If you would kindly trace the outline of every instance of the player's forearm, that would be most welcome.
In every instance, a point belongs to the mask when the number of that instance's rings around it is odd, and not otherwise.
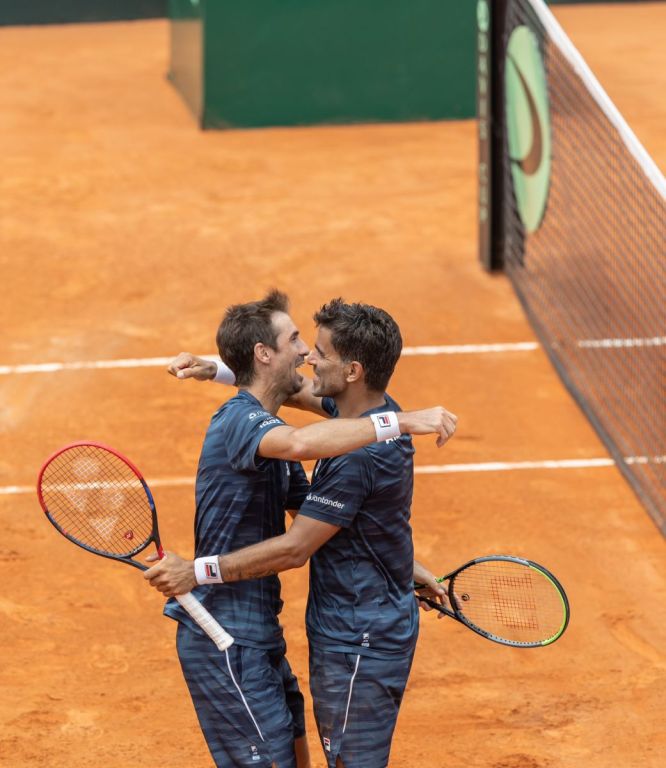
[[[301,544],[287,533],[234,552],[219,556],[220,575],[224,582],[233,582],[243,580],[260,578],[272,575],[304,565],[308,556]]]
[[[434,574],[428,569],[415,559],[414,562],[414,568],[413,579],[415,583],[420,584],[426,584],[431,580],[435,579]]]
[[[370,418],[361,419],[338,419],[317,423],[294,429],[289,438],[289,444],[286,448],[285,457],[300,461],[338,456],[368,445],[377,439],[374,426]]]

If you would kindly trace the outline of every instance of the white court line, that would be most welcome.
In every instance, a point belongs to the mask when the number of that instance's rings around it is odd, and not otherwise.
[[[7,375],[60,372],[65,371],[142,368],[147,367],[166,367],[174,357],[155,357],[153,358],[141,358],[89,361],[57,362],[29,364],[5,365],[0,366],[0,375]],[[402,357],[470,354],[486,354],[512,352],[530,352],[539,349],[539,342],[515,342],[479,344],[419,346],[403,347]],[[666,346],[666,337],[653,337],[649,338],[618,338],[577,340],[576,345],[583,349],[609,349]],[[218,360],[216,355],[203,355],[205,359]]]
[[[651,338],[613,338],[599,339],[581,340],[577,342],[577,347],[585,349],[609,349],[624,348],[647,347],[654,347],[666,345],[666,337],[653,337]]]
[[[5,375],[39,373],[49,373],[63,371],[110,369],[124,369],[147,367],[166,367],[174,357],[145,358],[89,361],[9,365],[0,366],[0,375]],[[539,348],[538,342],[519,342],[509,343],[427,346],[405,347],[402,352],[403,356],[497,353],[519,351],[533,351]],[[206,359],[220,359],[214,355],[204,355]]]
[[[472,354],[495,353],[521,351],[533,351],[539,348],[539,342],[517,342],[512,343],[475,344],[461,345],[423,346],[404,347],[402,351],[402,356],[430,356],[448,354]]]
[[[491,472],[551,469],[578,469],[611,467],[615,465],[614,460],[608,457],[599,458],[551,460],[514,462],[496,462],[438,465],[417,465],[414,470],[416,474],[439,474],[481,472]],[[168,487],[194,487],[195,477],[167,477],[163,478],[148,479],[149,488]],[[630,465],[666,464],[666,456],[648,456],[626,457],[626,463]],[[36,486],[8,486],[0,487],[0,496],[19,495],[36,493]]]

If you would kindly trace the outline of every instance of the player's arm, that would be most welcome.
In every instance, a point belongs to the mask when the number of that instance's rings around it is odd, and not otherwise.
[[[202,381],[213,381],[230,385],[235,384],[235,376],[229,367],[221,361],[197,356],[186,352],[182,352],[167,365],[167,372],[180,380],[191,379]],[[312,394],[313,383],[310,379],[304,376],[304,384],[300,392],[292,396],[285,401],[285,405],[310,412],[327,418],[331,416],[322,407],[322,398]]]
[[[322,398],[314,395],[312,391],[313,387],[313,381],[304,375],[304,382],[300,391],[296,394],[291,396],[285,401],[284,405],[306,411],[326,418],[330,418],[330,414],[325,411],[322,406]]]
[[[284,534],[227,554],[200,558],[195,561],[184,559],[174,553],[168,552],[165,557],[144,573],[144,578],[150,581],[151,585],[167,596],[185,593],[202,583],[218,583],[260,578],[304,565],[312,554],[341,529],[337,526],[301,515],[297,515],[288,531]],[[150,555],[147,560],[154,563],[157,559],[157,555]],[[214,565],[212,570],[205,567],[207,563]],[[206,579],[206,573],[217,574]]]
[[[179,379],[188,379],[192,378],[199,381],[214,380],[218,372],[218,365],[224,366],[228,374],[228,380],[226,383],[233,384],[235,378],[229,368],[220,362],[219,364],[213,359],[209,359],[196,356],[186,352],[181,352],[178,356],[171,361],[167,367],[167,372]]]
[[[338,418],[297,428],[283,425],[274,428],[265,435],[259,444],[257,453],[262,457],[298,461],[339,456],[378,441],[382,441],[404,434],[420,435],[437,434],[437,444],[440,448],[456,431],[457,417],[440,406],[418,411],[390,412],[357,419]]]

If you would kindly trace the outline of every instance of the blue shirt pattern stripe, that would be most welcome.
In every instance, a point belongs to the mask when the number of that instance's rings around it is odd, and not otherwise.
[[[257,453],[260,442],[269,431],[285,424],[280,418],[266,411],[257,399],[246,391],[240,391],[213,415],[203,444],[196,481],[195,557],[227,553],[284,533],[286,509],[298,509],[309,491],[309,484],[300,463],[259,457]],[[278,617],[282,607],[279,577],[269,576],[264,578],[196,587],[193,593],[239,644],[262,649],[280,648],[284,641]],[[164,613],[186,624],[196,632],[202,632],[175,600],[169,600]]]
[[[409,652],[414,646],[418,632],[418,609],[413,594],[413,564],[414,556],[410,520],[413,489],[413,447],[411,437],[404,435],[385,442],[375,443],[342,456],[319,461],[315,467],[311,489],[300,509],[300,514],[338,526],[342,529],[312,556],[310,566],[310,590],[307,611],[307,630],[311,643],[329,650],[386,658]],[[401,410],[396,402],[387,395],[385,405],[368,411],[364,416],[387,410]],[[325,397],[322,405],[333,417],[338,415],[333,401]]]

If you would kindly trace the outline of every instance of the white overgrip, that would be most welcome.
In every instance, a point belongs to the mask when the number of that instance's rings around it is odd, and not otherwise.
[[[221,652],[233,644],[234,640],[232,636],[227,633],[216,620],[198,600],[190,592],[182,595],[175,595],[176,599],[196,623],[210,638]]]

